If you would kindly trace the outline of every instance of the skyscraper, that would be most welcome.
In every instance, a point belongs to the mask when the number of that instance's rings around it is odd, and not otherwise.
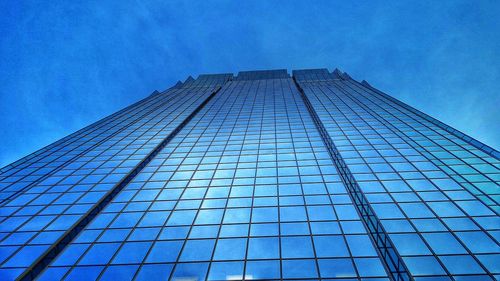
[[[358,82],[339,70],[314,69],[293,71],[292,78],[285,70],[251,71],[232,74],[202,75],[196,79],[190,78],[163,92],[155,92],[146,98],[1,169],[0,184],[0,280],[362,280],[493,280],[500,279],[499,152],[374,88],[365,81]]]

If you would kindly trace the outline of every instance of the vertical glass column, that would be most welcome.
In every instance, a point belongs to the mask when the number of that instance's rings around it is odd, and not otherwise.
[[[57,240],[69,231],[107,194],[124,178],[165,138],[194,110],[214,92],[215,86],[200,87],[196,86],[191,87],[187,86],[179,89],[172,89],[176,92],[173,97],[136,122],[123,129],[116,137],[102,143],[95,149],[84,154],[41,182],[24,190],[15,198],[0,208],[1,219],[0,226],[0,253],[0,277],[7,280],[12,279],[20,275],[49,250]]]
[[[495,235],[498,228],[498,218],[495,213],[422,154],[395,128],[399,123],[395,122],[391,126],[384,121],[390,112],[375,114],[376,106],[360,99],[343,88],[345,82],[337,76],[320,81],[306,80],[299,82],[334,143],[389,236],[413,277],[417,279],[440,280],[458,279],[463,280],[493,280],[499,269],[495,264],[498,259],[500,250]],[[409,130],[403,127],[406,133],[411,134]]]

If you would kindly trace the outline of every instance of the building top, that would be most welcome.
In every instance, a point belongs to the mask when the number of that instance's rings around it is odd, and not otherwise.
[[[240,71],[237,77],[233,80],[252,80],[271,79],[290,78],[290,76],[287,71],[286,69],[279,69],[275,70],[269,70],[247,71]]]
[[[321,68],[323,69],[311,69],[295,70],[292,72],[295,79],[299,81],[305,81],[314,80],[312,81],[321,80],[328,80],[335,79],[334,75],[328,72],[329,71],[325,68]]]
[[[200,87],[215,86],[222,86],[226,81],[235,80],[233,81],[255,80],[278,79],[292,78],[286,69],[277,69],[274,70],[240,71],[235,77],[232,73],[212,74],[201,74],[195,80],[191,75],[183,82],[178,82],[173,88]],[[320,69],[307,69],[293,70],[292,72],[293,78],[299,81],[319,81],[340,79],[345,80],[351,79],[348,74],[337,69],[331,72],[330,72],[325,67]]]
[[[190,76],[188,78],[182,85],[183,88],[190,87],[208,87],[219,86],[223,85],[226,81],[231,80],[233,76],[233,74],[229,73],[224,73],[220,74],[203,74],[199,75],[197,79],[195,79]]]

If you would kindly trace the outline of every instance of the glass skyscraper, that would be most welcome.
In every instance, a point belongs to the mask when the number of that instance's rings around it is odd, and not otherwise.
[[[229,74],[204,75],[181,82],[163,92],[156,91],[146,98],[5,167],[0,170],[0,280],[308,280],[500,280],[500,164],[498,151],[379,91],[365,81],[359,82],[339,70],[294,70],[291,77],[286,70],[251,71]]]

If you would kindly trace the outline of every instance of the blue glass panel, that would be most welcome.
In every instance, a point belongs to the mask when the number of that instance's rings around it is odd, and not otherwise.
[[[414,234],[394,234],[389,236],[398,250],[401,255],[420,255],[431,254],[427,247],[423,241],[418,235]]]
[[[294,221],[306,221],[307,219],[305,207],[297,206],[295,207],[281,207],[279,208],[280,214],[280,220],[281,222]]]
[[[343,236],[315,236],[313,237],[316,250],[317,257],[347,257],[350,255],[345,242]]]
[[[352,262],[350,259],[320,259],[318,261],[321,278],[341,278],[356,277],[357,275]]]
[[[281,237],[281,250],[283,258],[303,258],[314,257],[314,253],[310,237]]]
[[[449,233],[428,233],[423,235],[424,239],[427,241],[434,252],[439,255],[446,254],[462,254],[467,252],[454,237]]]
[[[277,236],[279,233],[279,228],[278,224],[274,223],[267,223],[265,224],[252,224],[250,230],[250,236]]]
[[[239,224],[237,225],[222,225],[220,233],[220,237],[239,237],[248,235],[249,224]]]
[[[307,208],[310,221],[316,221],[333,220],[337,219],[334,212],[333,208],[330,206],[308,206]]]
[[[250,208],[239,208],[237,209],[227,209],[225,213],[223,223],[249,223],[250,219]]]
[[[279,238],[250,238],[248,248],[248,259],[272,259],[279,258]]]
[[[270,208],[264,207],[266,208],[254,208],[252,212],[252,222],[277,222],[278,220],[278,208]]]
[[[405,257],[404,260],[405,263],[412,275],[418,276],[427,275],[446,275],[446,273],[439,263],[437,259],[431,256],[425,257]]]
[[[173,266],[172,264],[146,264],[141,267],[135,279],[137,281],[143,281],[160,280],[168,277],[170,274],[172,270]]]
[[[217,260],[241,260],[245,258],[246,251],[247,239],[243,238],[236,239],[219,239],[215,250],[214,259]]]
[[[247,278],[260,279],[280,279],[280,260],[267,260],[265,261],[246,261],[246,267],[245,274]]]
[[[66,277],[65,279],[68,280],[82,281],[91,280],[96,280],[99,275],[103,269],[105,267],[99,266],[89,266],[87,267],[77,267],[72,270]]]
[[[45,251],[48,247],[48,246],[43,245],[45,246],[28,246],[23,248],[7,261],[5,264],[6,267],[26,267],[30,265],[39,255]]]
[[[61,253],[60,258],[53,263],[53,265],[60,266],[66,265],[70,266],[76,263],[77,261],[85,251],[89,248],[89,244],[72,244],[66,248],[64,252]]]
[[[208,280],[243,280],[243,272],[244,262],[213,262],[210,267],[210,271],[208,276]]]
[[[105,244],[94,244],[87,252],[84,257],[80,260],[79,265],[96,265],[107,264],[115,253],[118,248],[119,248],[120,244],[118,243],[107,243]]]
[[[180,261],[199,261],[210,260],[211,258],[215,243],[215,239],[209,239],[207,240],[188,240],[185,244],[182,253],[180,257]]]
[[[70,267],[49,267],[44,273],[44,275],[40,278],[36,280],[45,281],[58,280],[62,280],[65,274],[69,271]],[[3,275],[1,272],[0,274],[2,278],[6,278],[13,279]]]
[[[157,241],[153,246],[145,262],[157,263],[155,262],[175,262],[181,250],[183,243],[182,241]]]
[[[456,232],[456,234],[459,238],[465,245],[466,247],[474,253],[500,253],[500,246],[483,232],[475,231],[470,232]]]
[[[281,235],[307,235],[310,233],[308,223],[304,222],[302,223],[284,223],[280,224]]]
[[[470,256],[440,256],[439,258],[443,263],[447,270],[452,274],[477,274],[484,273],[484,271],[476,261]]]
[[[345,237],[349,246],[350,251],[353,256],[377,256],[377,253],[375,249],[372,245],[370,238],[366,235],[347,235]]]
[[[122,280],[126,281],[128,280],[132,280],[139,266],[135,265],[124,265],[122,266],[110,266],[106,268],[101,277],[100,280],[112,281],[117,280]]]
[[[500,259],[500,254],[491,254],[487,255],[476,255],[479,260],[487,269],[489,271],[496,274],[500,273],[500,263],[498,262]]]
[[[180,279],[189,280],[205,280],[208,269],[208,263],[180,263],[175,266],[175,267],[174,271],[172,275],[172,279],[176,278]]]
[[[317,269],[316,268],[316,264],[314,260],[282,260],[282,270],[283,278],[314,278],[318,277]]]
[[[381,262],[378,258],[357,258],[355,259],[354,260],[355,264],[360,276],[362,277],[371,276],[384,276],[386,275],[385,270]]]
[[[112,262],[114,264],[142,263],[147,253],[151,246],[152,242],[126,242],[121,248],[117,254],[114,258]]]

